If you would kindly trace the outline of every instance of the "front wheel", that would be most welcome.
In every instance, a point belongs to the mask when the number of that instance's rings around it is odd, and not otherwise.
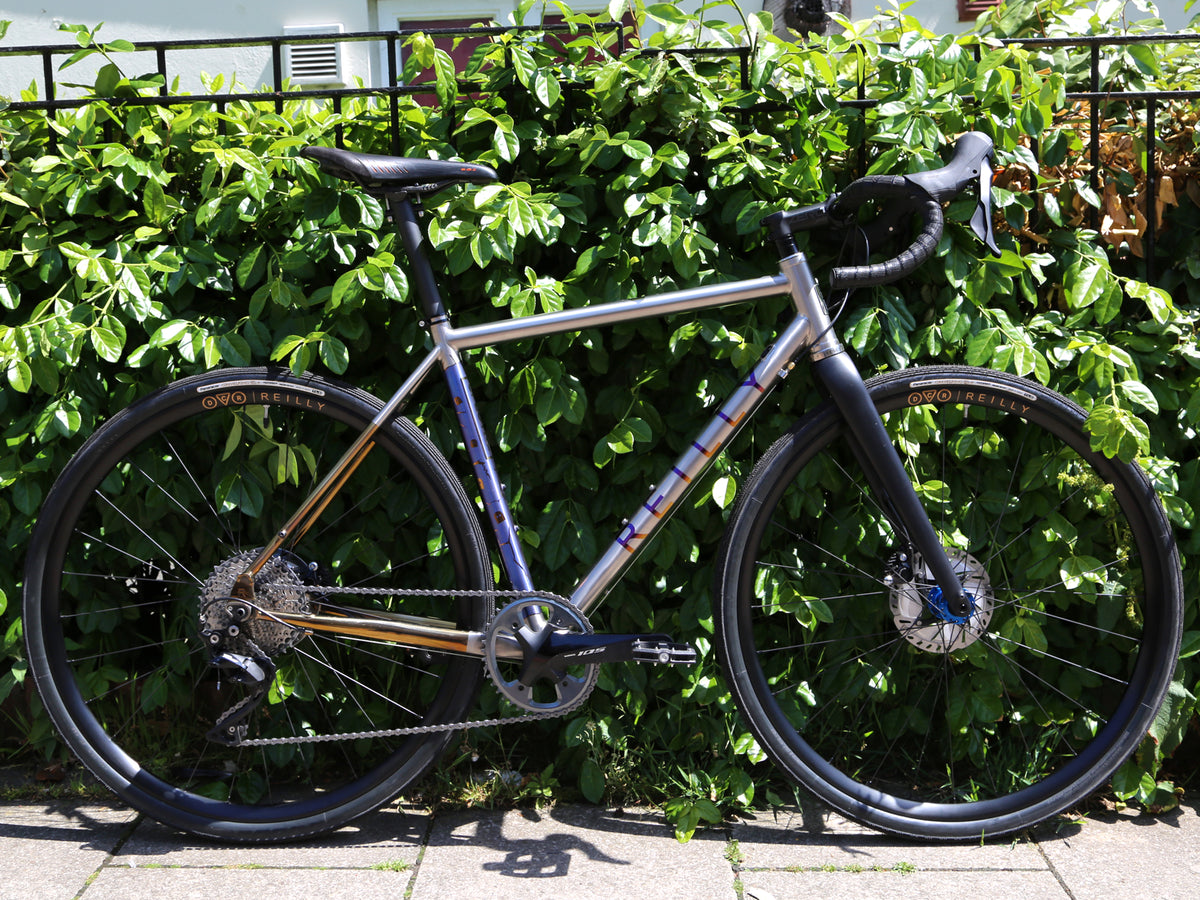
[[[30,665],[47,710],[72,752],[132,807],[179,829],[224,840],[265,841],[298,838],[337,827],[391,799],[429,767],[453,736],[435,728],[468,719],[481,677],[481,660],[293,628],[269,619],[271,611],[365,617],[432,616],[465,630],[482,630],[487,620],[482,592],[491,587],[491,568],[477,516],[442,456],[413,425],[403,420],[380,429],[368,454],[310,531],[269,561],[256,580],[255,601],[267,617],[244,623],[220,666],[210,640],[237,578],[376,414],[382,404],[364,392],[325,380],[266,369],[215,372],[168,385],[119,414],[92,436],[63,472],[48,496],[32,537],[26,571],[24,616]],[[255,746],[228,746],[210,735],[221,722],[238,722]],[[431,729],[398,737],[371,734],[414,728]],[[413,596],[409,591],[442,591],[442,595]],[[232,657],[256,660],[231,666]]]
[[[1017,831],[1076,804],[1103,784],[1141,742],[1169,684],[1181,637],[1182,586],[1178,555],[1167,518],[1142,470],[1091,450],[1081,408],[1036,383],[1001,373],[961,367],[931,367],[882,375],[867,382],[870,396],[967,592],[971,610],[957,616],[940,601],[928,570],[867,486],[842,414],[827,404],[774,444],[742,490],[717,563],[717,646],[738,705],[760,745],[783,770],[835,809],[872,827],[911,836],[956,840]]]

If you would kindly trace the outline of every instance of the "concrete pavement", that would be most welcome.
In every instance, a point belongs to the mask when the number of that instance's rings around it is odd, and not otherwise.
[[[645,896],[655,900],[797,900],[802,898],[968,900],[972,898],[1194,900],[1200,896],[1200,805],[1193,801],[1166,815],[1102,814],[1080,821],[1058,820],[1016,840],[949,846],[914,843],[873,833],[828,813],[787,809],[697,832],[691,843],[679,844],[660,813],[646,810],[622,811],[572,805],[543,810],[429,812],[397,807],[382,810],[323,840],[294,845],[253,848],[207,843],[174,833],[125,809],[97,803],[0,803],[0,900],[151,900],[287,898],[422,900],[480,897],[489,900],[617,900]]]

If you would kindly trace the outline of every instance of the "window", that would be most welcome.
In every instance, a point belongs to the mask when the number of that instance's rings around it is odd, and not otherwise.
[[[957,0],[958,4],[959,21],[973,21],[986,11],[1000,5],[1001,0]]]
[[[404,31],[421,31],[432,32],[438,29],[468,30],[474,25],[491,25],[504,19],[500,16],[479,13],[456,16],[444,15],[437,18],[414,18],[401,14],[394,19],[394,27]],[[489,35],[472,36],[459,34],[429,34],[435,46],[449,54],[457,72],[463,72],[477,47],[491,39]],[[434,82],[435,73],[428,69],[414,75],[411,82],[415,84]],[[627,34],[635,31],[635,21],[632,13],[627,12],[623,21]],[[543,19],[548,24],[562,24],[563,16],[549,13]],[[401,45],[398,49],[398,65],[403,70],[407,49]],[[433,102],[433,95],[418,95],[418,102],[425,103]],[[384,57],[381,67],[383,73],[387,73],[387,63]],[[548,43],[552,46],[556,45],[557,38],[549,38]],[[585,7],[589,4],[576,2],[574,8]],[[382,56],[386,57],[386,50],[382,50]]]

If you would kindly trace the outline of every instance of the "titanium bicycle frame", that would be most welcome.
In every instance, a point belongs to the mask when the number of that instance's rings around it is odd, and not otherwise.
[[[461,358],[463,351],[591,328],[746,302],[790,292],[796,315],[630,518],[625,520],[617,537],[570,594],[569,601],[585,614],[611,589],[694,484],[806,349],[818,374],[850,424],[857,451],[881,506],[899,524],[925,559],[949,602],[962,601],[962,588],[894,450],[857,371],[833,332],[825,303],[803,252],[781,258],[781,274],[650,295],[646,297],[459,328],[451,326],[422,248],[423,238],[411,203],[403,198],[389,198],[395,222],[415,270],[414,277],[434,346],[330,472],[235,583],[233,596],[253,600],[253,579],[273,554],[295,542],[310,528],[370,450],[376,433],[400,413],[438,365],[442,368],[505,572],[515,591],[536,591]],[[364,617],[274,612],[260,614],[295,627],[388,641],[411,647],[483,655],[484,634],[455,628],[450,622],[376,612]],[[521,656],[516,645],[499,650],[500,656]]]

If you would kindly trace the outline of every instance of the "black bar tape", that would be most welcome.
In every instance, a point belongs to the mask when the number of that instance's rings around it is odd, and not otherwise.
[[[921,231],[910,246],[892,259],[871,265],[839,267],[831,271],[830,284],[832,290],[842,290],[890,283],[910,274],[932,256],[942,235],[944,222],[941,205],[923,189],[914,185],[902,176],[870,176],[851,183],[831,204],[830,212],[835,219],[848,219],[858,207],[872,200],[895,199],[908,201],[920,216],[923,224]]]

